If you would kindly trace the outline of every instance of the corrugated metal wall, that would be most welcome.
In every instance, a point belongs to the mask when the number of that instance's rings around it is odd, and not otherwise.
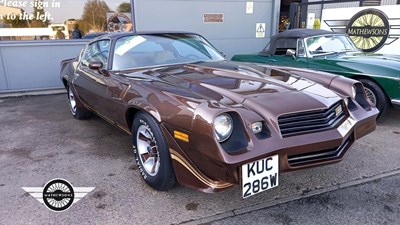
[[[327,3],[323,3],[325,4],[324,8],[342,8],[351,7],[355,7],[359,6],[359,1],[357,0],[353,1],[355,2],[339,3],[333,3],[329,4]],[[380,0],[380,5],[396,5],[398,1],[399,0]],[[308,0],[308,2],[316,2],[321,1],[323,0]],[[311,6],[309,7],[313,7],[315,6]],[[364,1],[367,2],[367,0]],[[319,4],[318,6],[320,6]]]
[[[260,0],[256,1],[236,0],[136,0],[134,2],[136,26],[138,31],[160,30],[189,31],[202,34],[206,38],[221,51],[226,54],[226,58],[230,58],[235,54],[241,53],[258,52],[268,43],[271,36],[277,32],[277,27],[279,20],[280,0]],[[223,22],[219,23],[205,23],[202,15],[212,13],[223,14]],[[256,38],[256,23],[265,23],[265,38]],[[253,2],[252,13],[247,13],[246,8],[247,2]]]
[[[324,8],[342,8],[357,7],[359,6],[359,2],[357,2],[359,1],[355,2],[339,3],[332,3],[328,4],[326,3],[324,4]]]
[[[39,90],[55,89],[63,87],[59,77],[61,60],[77,56],[84,45],[88,40],[81,39],[81,40],[40,41],[16,41],[12,42],[8,41],[0,41],[0,93],[8,92]]]
[[[381,0],[381,5],[396,5],[398,1],[399,0]]]

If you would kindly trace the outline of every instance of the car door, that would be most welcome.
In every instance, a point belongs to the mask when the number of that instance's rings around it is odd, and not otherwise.
[[[103,68],[107,68],[108,64],[110,41],[111,40],[105,39],[94,42],[87,46],[83,54],[76,71],[74,78],[73,84],[78,94],[80,99],[88,106],[93,110],[100,114],[104,114],[104,108],[106,103],[104,101],[107,97],[107,79],[105,75],[99,70],[90,69],[89,65],[94,62],[100,62],[103,64]]]
[[[270,64],[284,66],[293,65],[295,62],[295,58],[292,56],[286,55],[289,49],[295,51],[296,49],[296,39],[290,38],[280,38],[275,42],[275,46],[269,46],[272,47],[273,51],[271,56],[267,58],[265,63]]]
[[[273,48],[272,55],[264,56],[259,56],[257,62],[260,62],[273,65],[285,66],[305,68],[308,68],[308,61],[306,57],[304,48],[304,44],[302,44],[302,39],[288,38],[280,38],[275,42],[275,46],[271,47]],[[294,54],[292,55],[287,55],[288,51],[292,50]]]
[[[110,70],[115,72],[110,72],[109,75],[105,79],[107,83],[106,98],[104,101],[108,104],[103,110],[104,114],[108,116],[108,119],[112,120],[117,126],[124,129],[126,125],[125,111],[128,106],[126,101],[126,97],[130,89],[135,89],[136,79],[130,79],[114,71],[123,70],[138,67],[144,67],[154,65],[155,63],[162,64],[164,58],[167,62],[167,57],[158,58],[161,61],[155,62],[154,61],[157,57],[153,58],[155,53],[167,53],[166,49],[163,48],[160,43],[153,42],[148,40],[143,42],[139,40],[147,40],[137,36],[127,36],[118,39],[114,45],[114,49],[109,52],[113,53],[109,57],[113,57],[112,63],[109,67]],[[130,44],[135,38],[138,40],[135,45]],[[129,93],[129,97],[133,98],[132,93]],[[138,92],[136,97],[141,95]]]
[[[328,57],[314,57],[309,59],[309,68],[313,70],[315,70],[333,73],[341,74],[345,74],[350,71],[348,67],[345,65],[348,63],[338,60],[336,60],[336,56],[334,57],[330,56]],[[359,71],[353,71],[356,73]]]

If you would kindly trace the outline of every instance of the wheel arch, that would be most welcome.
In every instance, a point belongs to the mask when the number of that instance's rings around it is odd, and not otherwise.
[[[372,77],[368,76],[360,75],[353,75],[355,76],[350,76],[351,79],[354,79],[359,81],[365,79],[363,80],[368,80],[375,83],[375,84],[379,86],[384,93],[387,99],[390,99],[386,91],[382,86],[379,81],[378,81]]]
[[[68,86],[68,82],[66,77],[63,77],[62,80],[62,82],[65,88],[69,87]]]
[[[126,111],[125,116],[127,125],[130,130],[132,129],[133,122],[136,115],[140,112],[144,112],[150,115],[156,119],[156,121],[161,122],[161,118],[157,110],[156,110],[152,107],[142,107],[130,106]]]

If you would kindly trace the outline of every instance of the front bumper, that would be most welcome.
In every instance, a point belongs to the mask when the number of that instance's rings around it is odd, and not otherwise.
[[[280,172],[286,172],[339,162],[343,159],[347,152],[356,140],[375,130],[378,112],[375,108],[365,114],[354,113],[351,117],[349,117],[336,128],[320,133],[313,133],[286,138],[277,137],[277,136],[258,142],[254,138],[252,144],[247,153],[236,155],[225,155],[224,160],[216,160],[199,154],[194,158],[188,155],[189,152],[183,150],[179,144],[165,131],[169,143],[172,162],[175,171],[176,177],[181,184],[204,192],[219,192],[240,184],[241,180],[240,173],[240,169],[243,164],[251,162],[274,155],[279,155],[279,167]],[[198,149],[202,147],[197,145]]]

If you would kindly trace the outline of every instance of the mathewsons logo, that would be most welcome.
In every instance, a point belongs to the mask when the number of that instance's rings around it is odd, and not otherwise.
[[[387,39],[389,35],[389,30],[390,28],[388,19],[386,15],[381,11],[377,9],[370,8],[361,11],[354,15],[350,20],[346,28],[346,32],[350,37],[358,48],[362,49],[365,52],[374,52],[378,50],[384,46]]]
[[[56,212],[61,212],[66,210],[71,207],[71,205],[77,202],[94,189],[96,187],[73,187],[71,183],[66,180],[62,179],[53,179],[46,183],[44,187],[22,187],[22,188],[41,203],[45,205],[49,209]]]

